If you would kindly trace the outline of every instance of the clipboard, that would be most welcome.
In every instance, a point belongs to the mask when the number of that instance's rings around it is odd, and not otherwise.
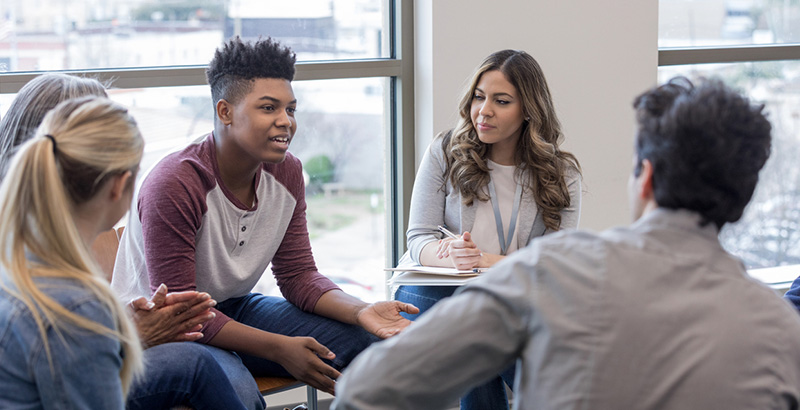
[[[467,277],[476,276],[488,270],[488,268],[477,268],[466,270],[458,270],[454,268],[419,266],[405,266],[407,267],[388,268],[384,269],[385,271],[402,272],[411,272],[423,274],[436,275]]]
[[[482,272],[486,272],[489,268],[482,268],[466,270],[459,270],[452,268],[445,268],[421,266],[403,266],[395,268],[386,268],[385,271],[396,272],[400,272],[388,280],[390,286],[410,285],[419,286],[460,286],[478,278]]]

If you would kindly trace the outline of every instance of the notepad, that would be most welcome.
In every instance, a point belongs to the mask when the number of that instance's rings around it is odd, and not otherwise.
[[[488,268],[478,268],[466,270],[459,270],[454,268],[419,266],[404,266],[406,267],[386,268],[385,271],[389,271],[410,272],[426,274],[437,275],[455,276],[464,277],[476,276],[488,270]]]
[[[451,275],[445,275],[427,274],[410,271],[405,271],[396,275],[388,281],[391,286],[411,285],[418,286],[461,286],[479,278],[479,274]]]

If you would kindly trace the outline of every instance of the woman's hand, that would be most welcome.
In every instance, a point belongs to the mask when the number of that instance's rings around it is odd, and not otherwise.
[[[482,252],[471,239],[471,234],[466,230],[461,237],[457,239],[448,238],[440,241],[437,251],[437,256],[441,259],[450,259],[454,268],[461,270],[468,270],[479,266],[482,259]]]
[[[145,348],[169,342],[195,341],[203,337],[201,331],[203,323],[216,316],[210,309],[217,304],[208,293],[192,291],[168,293],[166,285],[162,284],[156,291],[150,301],[143,297],[133,300],[129,304],[142,344]]]
[[[360,309],[356,315],[356,323],[371,333],[381,338],[387,338],[395,335],[399,333],[412,322],[400,316],[400,312],[415,314],[419,313],[419,309],[413,305],[397,301],[385,301],[370,304]]]
[[[276,362],[283,366],[293,377],[317,389],[335,395],[335,380],[340,376],[340,372],[323,362],[320,358],[331,360],[335,359],[335,354],[311,337],[286,337],[286,340],[281,342]]]

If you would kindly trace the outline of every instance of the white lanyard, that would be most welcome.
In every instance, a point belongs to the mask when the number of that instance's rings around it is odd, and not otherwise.
[[[509,246],[512,240],[516,226],[516,221],[521,201],[522,187],[518,182],[516,185],[515,195],[509,227],[507,240],[504,236],[504,232],[501,215],[498,204],[499,200],[497,197],[496,190],[490,175],[490,180],[488,184],[489,191],[494,213],[501,252],[501,255],[506,255]]]

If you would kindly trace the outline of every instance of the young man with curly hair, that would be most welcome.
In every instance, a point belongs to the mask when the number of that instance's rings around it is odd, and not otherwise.
[[[638,97],[634,103],[638,124],[634,164],[629,186],[634,224],[597,233],[578,231],[556,233],[538,239],[494,266],[490,275],[479,278],[452,297],[437,304],[402,335],[369,348],[350,365],[337,385],[336,409],[407,409],[442,408],[476,385],[517,361],[514,409],[797,409],[800,398],[800,320],[792,308],[769,288],[748,277],[741,262],[723,249],[717,237],[721,226],[739,219],[755,188],[759,172],[770,154],[770,126],[761,109],[716,80],[694,86],[687,79],[675,79]]]
[[[173,291],[202,289],[217,300],[216,317],[204,325],[202,342],[239,353],[245,366],[256,375],[292,376],[331,394],[340,370],[370,343],[397,333],[410,323],[398,313],[418,311],[414,306],[394,301],[368,304],[348,295],[316,270],[306,226],[304,187],[301,162],[287,151],[297,128],[294,112],[298,103],[292,89],[296,55],[270,38],[248,43],[236,37],[218,49],[206,72],[215,108],[214,132],[179,151],[164,158],[145,176],[135,198],[115,266],[113,287],[127,298],[149,294],[163,282]],[[269,264],[285,299],[250,293]]]

